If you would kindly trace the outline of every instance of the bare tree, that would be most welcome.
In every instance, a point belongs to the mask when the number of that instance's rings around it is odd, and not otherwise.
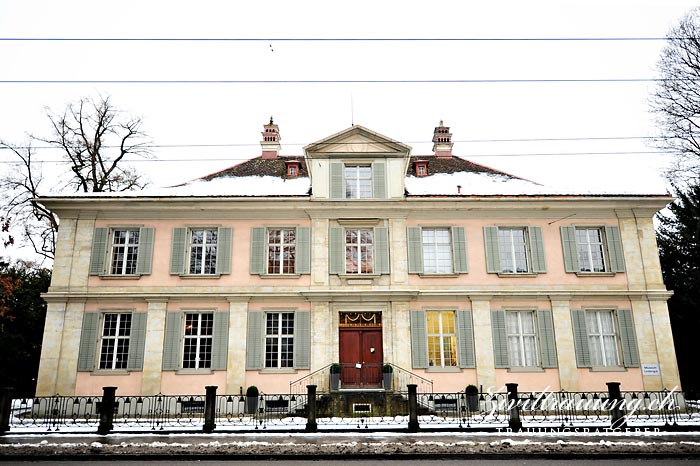
[[[125,163],[130,156],[149,157],[150,153],[147,144],[147,137],[141,128],[142,119],[127,116],[123,118],[107,97],[95,99],[85,98],[68,105],[62,114],[58,114],[48,110],[47,114],[53,131],[49,138],[30,136],[31,141],[27,146],[19,147],[0,141],[0,147],[10,150],[18,160],[19,168],[0,179],[0,187],[6,194],[0,204],[0,210],[8,226],[22,226],[25,239],[29,241],[37,253],[47,258],[53,259],[55,251],[55,237],[58,230],[58,219],[55,214],[34,200],[46,194],[41,163],[36,161],[32,142],[38,142],[59,149],[69,168],[67,184],[50,188],[67,189],[74,192],[109,192],[141,189],[147,185],[147,180]]]
[[[669,178],[678,183],[688,182],[692,183],[700,180],[700,9],[695,9],[688,13],[668,35],[668,40],[658,64],[660,80],[651,100],[652,111],[656,113],[662,136],[655,141],[661,149],[671,151],[677,156],[668,174]]]

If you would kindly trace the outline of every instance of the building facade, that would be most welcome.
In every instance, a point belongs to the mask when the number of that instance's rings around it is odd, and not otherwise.
[[[202,393],[206,385],[217,385],[220,393],[239,393],[254,384],[266,393],[288,393],[291,382],[341,363],[341,388],[380,388],[383,363],[432,381],[435,391],[461,391],[469,383],[494,392],[512,381],[523,390],[604,391],[606,381],[621,382],[623,390],[658,390],[680,386],[666,301],[670,295],[662,281],[652,217],[673,199],[667,195],[599,195],[564,193],[453,156],[450,131],[442,123],[435,129],[433,154],[414,156],[410,147],[357,125],[305,147],[303,156],[280,156],[280,129],[271,121],[264,127],[261,156],[181,186],[148,192],[45,197],[40,201],[61,216],[52,283],[45,297],[49,305],[36,395],[98,394],[103,386],[119,386],[119,394],[169,394]]]

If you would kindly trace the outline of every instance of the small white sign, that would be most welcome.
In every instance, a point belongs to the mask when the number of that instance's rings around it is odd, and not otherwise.
[[[361,369],[362,368],[362,364],[360,363],[356,363],[355,367],[358,369]]]
[[[642,364],[642,374],[646,376],[659,376],[660,374],[660,369],[658,364]]]

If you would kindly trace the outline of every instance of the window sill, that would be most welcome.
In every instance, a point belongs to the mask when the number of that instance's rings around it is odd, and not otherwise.
[[[130,375],[131,371],[123,369],[117,369],[113,370],[105,369],[97,369],[89,373],[92,376],[121,376]]]
[[[293,368],[266,368],[264,369],[259,370],[260,375],[261,374],[296,374],[297,370]]]
[[[524,366],[520,367],[510,367],[506,369],[510,373],[541,373],[545,372],[545,369],[541,367],[533,366]]]
[[[428,367],[425,372],[434,373],[458,373],[462,372],[461,368],[454,366],[443,367],[437,366],[428,366]]]
[[[205,369],[180,369],[175,371],[176,376],[177,375],[206,375],[213,374],[214,370],[207,368]]]
[[[537,277],[539,273],[530,273],[532,272],[524,273],[504,273],[502,272],[497,274],[500,278],[530,278]]]
[[[616,273],[614,272],[576,272],[576,275],[580,277],[612,277],[616,275]]]
[[[419,276],[423,278],[455,278],[459,277],[459,273],[418,273]]]
[[[301,274],[259,274],[259,277],[263,279],[296,279],[301,277]]]
[[[102,274],[98,276],[102,279],[109,280],[136,280],[140,279],[142,275],[141,274],[135,275],[130,275],[132,274],[126,275],[106,274]]]
[[[596,366],[594,367],[590,367],[589,370],[591,372],[627,372],[626,368],[622,366]]]
[[[179,274],[179,277],[183,279],[216,279],[221,277],[221,274]]]

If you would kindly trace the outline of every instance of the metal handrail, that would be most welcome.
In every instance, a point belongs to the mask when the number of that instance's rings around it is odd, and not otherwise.
[[[290,395],[295,394],[299,394],[306,393],[306,387],[307,383],[302,383],[303,381],[308,379],[309,382],[313,381],[317,376],[322,374],[325,370],[325,373],[329,375],[331,364],[327,364],[329,365],[324,366],[305,376],[290,382],[289,384],[290,388],[289,391]],[[319,392],[325,392],[328,387],[330,383],[329,378],[327,377],[325,378],[328,383],[324,383],[323,386],[319,386]],[[294,390],[295,387],[300,387],[304,390]],[[320,384],[316,384],[317,386]]]

